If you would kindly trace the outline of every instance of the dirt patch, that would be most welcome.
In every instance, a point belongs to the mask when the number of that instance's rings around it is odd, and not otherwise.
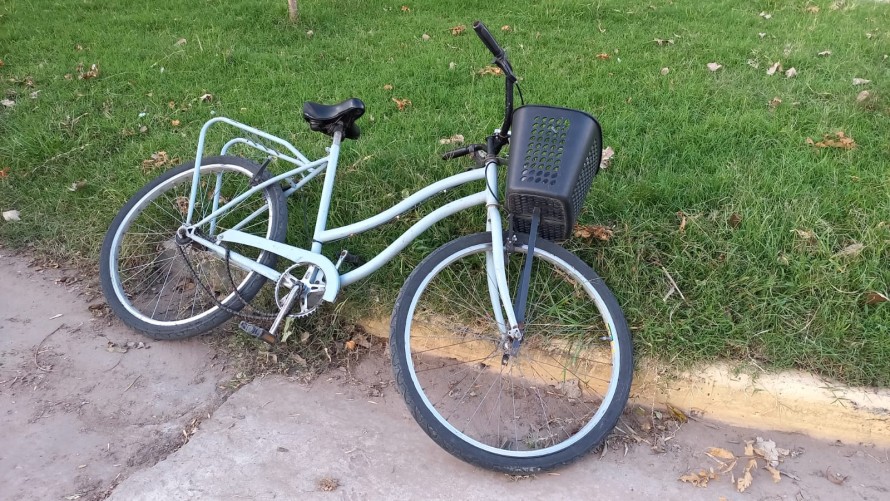
[[[93,274],[65,269],[52,262],[37,262],[0,248],[0,383],[0,413],[4,439],[0,452],[0,499],[101,499],[134,471],[154,465],[186,442],[202,419],[206,419],[228,396],[225,383],[232,378],[227,362],[201,338],[182,342],[156,342],[129,330],[107,315]]]

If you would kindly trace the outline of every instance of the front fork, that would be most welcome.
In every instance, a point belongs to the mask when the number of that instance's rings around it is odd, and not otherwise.
[[[487,194],[486,204],[487,212],[486,229],[491,235],[492,245],[491,250],[486,251],[486,269],[488,288],[494,316],[500,335],[500,347],[504,352],[502,363],[506,364],[511,357],[517,354],[522,338],[526,290],[520,285],[518,293],[522,299],[514,306],[506,276],[506,248],[500,204],[495,195],[498,191],[497,164],[492,160],[485,165],[486,172]],[[524,280],[527,286],[528,280]]]

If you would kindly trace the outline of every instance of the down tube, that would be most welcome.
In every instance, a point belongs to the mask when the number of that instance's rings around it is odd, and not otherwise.
[[[445,204],[419,220],[391,244],[379,254],[362,266],[341,276],[341,287],[344,287],[364,278],[380,268],[406,247],[421,234],[437,222],[451,215],[474,206],[483,205],[486,199],[486,193],[480,192]]]

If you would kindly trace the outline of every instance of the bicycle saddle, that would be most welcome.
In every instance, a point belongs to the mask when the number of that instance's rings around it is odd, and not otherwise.
[[[359,139],[360,131],[355,121],[364,114],[365,108],[363,102],[357,98],[351,98],[334,105],[327,105],[310,102],[303,102],[303,117],[309,124],[311,130],[321,132],[332,136],[337,128],[342,128],[346,139]]]

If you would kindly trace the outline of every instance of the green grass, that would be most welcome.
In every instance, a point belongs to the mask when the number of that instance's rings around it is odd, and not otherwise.
[[[799,367],[849,382],[890,386],[890,303],[865,305],[867,292],[890,293],[890,134],[890,4],[854,1],[834,11],[827,1],[782,1],[530,2],[496,5],[491,2],[413,2],[402,12],[403,2],[301,2],[301,24],[288,25],[284,0],[132,3],[108,0],[41,2],[0,2],[0,89],[17,105],[0,109],[0,169],[10,168],[0,183],[0,208],[21,210],[21,223],[0,223],[0,240],[75,259],[95,261],[104,229],[123,202],[155,173],[142,173],[141,161],[160,149],[180,158],[192,158],[200,125],[213,116],[228,116],[288,138],[311,156],[322,155],[326,137],[310,132],[298,114],[303,100],[330,102],[358,95],[367,105],[362,138],[344,148],[331,225],[350,223],[394,204],[403,193],[462,169],[461,164],[437,161],[438,139],[458,133],[476,141],[499,124],[502,80],[475,74],[491,60],[468,26],[475,18],[486,21],[509,51],[528,101],[578,108],[594,113],[602,123],[605,143],[618,151],[613,164],[595,181],[580,222],[614,225],[615,235],[608,243],[569,242],[605,278],[625,308],[639,353],[679,363],[726,358],[779,368]],[[362,287],[354,287],[341,311],[387,310],[404,277],[427,252],[453,237],[478,230],[477,212],[441,223]],[[370,256],[407,225],[400,223],[342,245]],[[804,140],[839,130],[854,138],[858,147],[848,151],[812,148]],[[766,69],[776,61],[798,70],[798,77],[767,76]],[[75,66],[99,64],[99,78],[78,81]],[[302,231],[299,202],[291,203],[293,243]],[[852,242],[866,245],[857,258],[833,256]],[[664,300],[670,274],[687,300],[675,294]],[[414,105],[399,113],[392,98],[409,98]],[[451,36],[450,26],[468,25],[463,36]],[[814,231],[813,241],[802,240],[794,230]],[[73,193],[66,188],[83,179],[88,185]],[[727,222],[734,212],[743,218],[737,228]],[[872,94],[864,104],[855,100],[862,89]],[[680,233],[678,211],[686,214],[687,227]],[[717,73],[705,69],[710,61],[724,65]],[[871,80],[869,85],[853,87],[853,77]],[[215,96],[210,104],[196,99],[207,92]],[[783,102],[773,111],[767,103],[776,96]],[[674,44],[656,46],[655,39],[673,39]]]

